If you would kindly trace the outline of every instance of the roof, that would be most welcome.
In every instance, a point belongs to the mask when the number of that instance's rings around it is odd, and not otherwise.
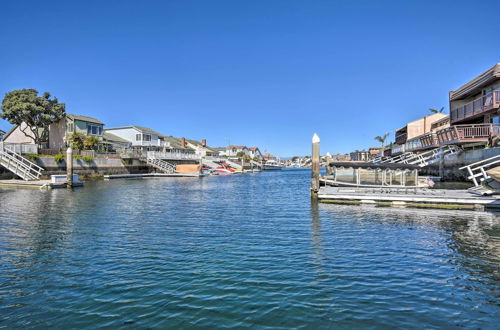
[[[73,120],[77,120],[82,121],[99,124],[104,125],[104,123],[94,118],[86,116],[77,115],[66,113],[66,117],[67,117]]]
[[[133,125],[131,126],[113,127],[104,129],[107,131],[112,130],[124,129],[128,129],[132,128],[145,133],[152,134],[156,135],[160,137],[165,137],[165,135],[147,127]]]
[[[188,147],[184,148],[182,148],[181,142],[181,138],[179,138],[171,136],[164,136],[164,140],[169,143],[171,148],[178,149],[193,150],[193,149]],[[186,141],[188,141],[187,139]]]
[[[333,161],[329,163],[331,166],[349,168],[354,168],[377,169],[406,169],[411,170],[418,169],[422,168],[417,165],[413,165],[397,163],[391,163],[375,164],[367,162],[339,162]]]
[[[455,90],[450,92],[450,101],[452,101],[468,97],[478,93],[479,89],[491,83],[500,78],[500,63],[495,64],[495,65],[478,76]]]
[[[106,141],[122,143],[130,144],[131,143],[127,140],[113,134],[108,132],[104,131],[103,135],[103,139]]]
[[[8,132],[6,132],[3,138],[4,140],[14,132],[19,126],[20,125],[15,125],[11,127]],[[42,135],[47,134],[48,130],[43,131],[45,130],[42,128],[38,128],[38,133],[39,135],[42,139],[47,138]]]
[[[226,148],[231,149],[242,149],[247,148],[246,146],[240,145],[230,145]]]
[[[247,149],[254,151],[258,150],[260,148],[256,147],[250,147]]]
[[[448,121],[450,120],[450,116],[448,115],[446,115],[446,116],[433,122],[432,124],[436,124]]]
[[[186,139],[186,142],[197,146],[200,147],[202,147],[214,152],[217,151],[216,149],[205,145],[204,147],[203,144],[203,143],[199,141],[196,140]]]

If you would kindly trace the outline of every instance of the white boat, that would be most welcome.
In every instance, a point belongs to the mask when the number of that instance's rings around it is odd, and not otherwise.
[[[264,170],[282,170],[282,166],[275,160],[271,159],[272,160],[267,160],[265,164],[264,162],[263,169]]]

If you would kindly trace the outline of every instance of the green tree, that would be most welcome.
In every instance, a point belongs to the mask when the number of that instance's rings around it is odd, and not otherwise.
[[[76,150],[83,150],[84,148],[84,142],[86,138],[85,137],[83,134],[76,133],[73,133],[69,136],[68,141],[69,143],[72,148]]]
[[[440,107],[442,108],[438,110],[434,108],[430,108],[429,111],[434,114],[438,113],[442,113],[444,111],[444,107]]]
[[[245,153],[242,151],[240,151],[235,155],[239,158],[241,158],[245,156]]]
[[[382,136],[376,136],[374,139],[381,143],[381,146],[383,152],[383,150],[385,145],[385,141],[386,141],[390,134],[388,133],[386,133]]]
[[[95,150],[99,144],[100,141],[98,137],[94,136],[88,136],[84,138],[83,142],[83,146],[85,150]]]
[[[6,94],[2,102],[1,109],[0,118],[7,120],[11,124],[19,126],[24,135],[32,139],[36,145],[40,145],[43,137],[47,131],[49,125],[62,119],[65,113],[65,103],[59,103],[57,98],[51,98],[50,93],[46,92],[42,96],[38,96],[38,91],[34,89],[23,89],[19,90],[14,90]],[[20,126],[24,122],[26,126]]]

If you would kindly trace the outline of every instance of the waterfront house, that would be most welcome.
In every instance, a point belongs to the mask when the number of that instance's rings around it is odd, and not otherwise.
[[[494,66],[457,89],[449,93],[450,115],[450,127],[437,131],[437,138],[441,144],[486,144],[493,138],[500,134],[500,63],[494,64]]]
[[[231,145],[227,146],[225,151],[221,151],[220,154],[222,156],[227,156],[228,158],[232,158],[237,157],[238,153],[242,152],[246,155],[248,156],[249,155],[249,151],[247,147],[242,145]]]
[[[67,146],[70,134],[77,133],[87,136],[96,136],[102,142],[103,126],[105,125],[100,121],[94,118],[85,116],[70,114],[65,114],[63,118],[57,122],[49,125],[48,130],[38,129],[42,140],[42,148],[59,149]],[[24,122],[19,125],[14,126],[4,137],[5,142],[11,143],[34,144],[33,132]]]
[[[411,140],[415,138],[428,133],[431,131],[431,127],[433,123],[446,117],[448,115],[441,113],[434,113],[436,114],[431,114],[413,121],[409,122],[403,127],[396,130],[395,135],[395,144],[402,145]]]
[[[103,144],[105,150],[111,152],[115,151],[120,150],[130,149],[132,147],[132,143],[118,136],[108,132],[104,131],[103,136],[103,140],[102,144]]]
[[[249,147],[248,150],[248,155],[253,159],[263,160],[263,156],[261,152],[258,147]]]
[[[102,141],[104,123],[94,118],[86,116],[70,114],[65,114],[63,118],[59,121],[50,125],[48,135],[48,148],[53,149],[59,149],[67,146],[70,136],[75,133],[87,136],[96,136],[101,143]]]
[[[164,151],[168,145],[165,140],[166,137],[162,134],[152,129],[145,127],[135,125],[133,126],[127,126],[107,128],[105,130],[106,133],[110,133],[124,140],[129,142],[131,148],[140,151]]]
[[[195,149],[191,148],[188,144],[187,139],[183,137],[179,138],[171,136],[166,136],[164,137],[165,145],[165,151],[170,152],[183,153],[192,154],[196,154]]]

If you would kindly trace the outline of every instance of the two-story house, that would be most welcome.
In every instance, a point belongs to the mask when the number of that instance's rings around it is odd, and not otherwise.
[[[226,148],[225,152],[222,152],[221,155],[224,155],[228,157],[228,158],[232,158],[237,157],[237,155],[241,152],[248,156],[249,155],[249,151],[247,147],[245,146],[239,145],[241,146],[234,145],[230,145]]]
[[[86,116],[70,114],[66,114],[59,122],[54,123],[49,126],[48,139],[48,147],[51,149],[59,149],[65,147],[70,139],[71,135],[75,133],[84,135],[85,136],[95,136],[102,142],[103,131],[104,123],[94,118]]]
[[[71,134],[78,133],[87,136],[97,136],[101,142],[102,141],[103,129],[104,124],[100,121],[94,118],[85,116],[69,114],[65,114],[63,118],[57,122],[50,125],[47,130],[39,129],[39,134],[43,141],[42,145],[44,148],[59,149],[67,146]],[[33,136],[31,129],[27,127],[25,123],[21,123],[21,125],[14,126],[4,137],[5,142],[12,143],[34,144],[34,139],[30,136]]]

